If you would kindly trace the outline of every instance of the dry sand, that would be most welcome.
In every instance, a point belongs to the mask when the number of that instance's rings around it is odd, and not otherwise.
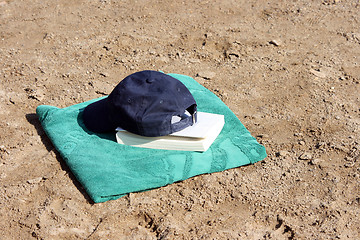
[[[204,1],[132,0],[48,0],[0,0],[0,239],[246,239],[360,239],[360,145],[360,4],[358,0],[246,1],[224,0]],[[147,192],[130,194],[120,199],[100,204],[92,204],[43,131],[35,114],[35,108],[41,104],[64,107],[109,94],[114,86],[127,75],[145,69],[159,70],[191,76],[220,97],[267,150],[268,158],[253,165],[207,175],[203,175]]]

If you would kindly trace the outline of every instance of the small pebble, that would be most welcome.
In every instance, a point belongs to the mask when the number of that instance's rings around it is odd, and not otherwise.
[[[299,157],[300,160],[311,160],[312,159],[312,155],[310,153],[304,152],[306,153],[301,154]]]
[[[7,149],[4,145],[1,145],[0,148],[0,152],[9,153]]]
[[[278,156],[282,156],[283,157],[288,155],[290,153],[288,151],[282,150],[277,153]]]
[[[268,139],[269,137],[269,135],[267,134],[260,134],[256,136],[259,138]]]
[[[110,75],[106,72],[101,72],[100,75],[104,77],[108,77]]]
[[[321,70],[310,69],[310,73],[311,73],[316,76],[320,78],[326,78],[327,76],[328,75],[324,72],[319,71]]]
[[[311,164],[316,165],[318,165],[324,161],[321,159],[315,158],[317,159],[312,159],[311,162]]]
[[[18,96],[12,96],[9,98],[9,102],[13,104],[18,104],[23,102],[22,98]]]
[[[197,76],[203,78],[207,80],[213,79],[214,78],[216,74],[214,72],[208,71],[204,71],[197,73]]]
[[[275,46],[279,46],[282,45],[282,41],[280,40],[276,40],[274,39],[272,40],[268,43],[275,45]]]
[[[38,178],[27,180],[27,183],[31,184],[35,184],[40,183],[43,179],[43,177],[38,177]]]

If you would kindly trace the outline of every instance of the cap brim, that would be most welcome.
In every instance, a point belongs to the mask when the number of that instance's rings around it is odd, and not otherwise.
[[[108,102],[108,98],[107,98],[100,100],[89,105],[84,109],[83,114],[83,120],[85,125],[88,130],[99,133],[103,133],[113,131],[115,131],[116,126],[111,122],[109,116],[110,116]]]

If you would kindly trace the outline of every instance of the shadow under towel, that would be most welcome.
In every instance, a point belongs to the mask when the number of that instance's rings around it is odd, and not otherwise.
[[[184,83],[193,95],[198,105],[198,111],[221,114],[225,115],[225,124],[222,132],[206,152],[199,152],[164,150],[141,148],[117,144],[114,132],[105,134],[97,134],[86,129],[82,119],[82,112],[87,105],[103,98],[92,100],[61,109],[53,106],[42,105],[37,107],[36,112],[46,133],[59,153],[88,194],[95,203],[103,202],[120,198],[128,193],[153,189],[205,173],[217,172],[244,165],[252,164],[265,158],[266,154],[265,148],[256,141],[249,132],[232,112],[217,96],[188,76],[176,74],[168,74]]]

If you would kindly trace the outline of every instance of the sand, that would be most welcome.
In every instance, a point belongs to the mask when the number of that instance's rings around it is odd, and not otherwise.
[[[360,239],[360,145],[360,4],[358,0],[248,1],[221,0],[207,1],[114,0],[44,1],[0,0],[0,239],[260,239]],[[158,70],[191,76],[222,99],[267,150],[268,156],[264,161],[218,173],[203,175],[147,192],[133,193],[120,199],[99,204],[93,204],[52,145],[42,129],[35,113],[36,106],[43,104],[64,107],[109,94],[119,81],[131,73],[145,69]]]

